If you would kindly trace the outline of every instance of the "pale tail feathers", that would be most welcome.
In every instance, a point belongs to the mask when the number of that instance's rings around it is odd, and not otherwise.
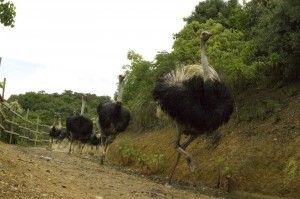
[[[199,76],[203,77],[204,73],[202,65],[198,65],[194,64],[195,65],[189,65],[177,68],[177,69],[172,71],[165,76],[165,79],[168,84],[172,84],[182,82],[189,79],[194,76]],[[208,75],[209,75],[207,79],[213,80],[220,81],[220,79],[216,71],[211,67],[209,67],[209,71],[210,70]]]

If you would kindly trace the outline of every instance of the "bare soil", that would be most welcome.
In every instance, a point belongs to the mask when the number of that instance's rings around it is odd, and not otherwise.
[[[169,187],[146,178],[145,176],[126,173],[118,170],[108,165],[100,165],[97,158],[87,155],[68,155],[65,151],[57,150],[51,151],[38,147],[25,147],[6,144],[0,141],[0,198],[5,199],[25,199],[29,198],[48,199],[70,198],[71,199],[84,199],[95,198],[95,199],[108,198],[187,198],[191,199],[196,198],[207,199],[216,197],[211,197],[188,190]]]

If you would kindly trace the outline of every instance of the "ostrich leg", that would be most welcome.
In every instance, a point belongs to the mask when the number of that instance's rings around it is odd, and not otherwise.
[[[70,156],[71,152],[73,141],[73,135],[71,131],[70,134],[70,142],[69,153]]]
[[[192,172],[194,172],[195,168],[195,167],[191,159],[191,155],[186,152],[185,150],[187,147],[197,136],[193,135],[189,135],[189,136],[180,146],[180,141],[182,133],[182,132],[181,128],[180,130],[178,124],[176,123],[177,138],[176,140],[175,147],[178,152],[177,157],[169,173],[166,178],[167,180],[167,185],[171,183],[171,181],[172,177],[180,159],[181,155],[184,155],[188,163],[189,167]]]

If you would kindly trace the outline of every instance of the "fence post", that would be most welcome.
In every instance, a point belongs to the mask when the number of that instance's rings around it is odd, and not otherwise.
[[[11,130],[9,131],[13,132],[15,130],[13,130],[15,118],[15,115],[13,115],[12,119]],[[13,134],[10,134],[9,143],[10,145],[12,142],[12,138]]]
[[[3,124],[3,117],[4,116],[0,115],[0,121],[1,125],[5,126]],[[2,135],[2,127],[0,130],[0,139]],[[2,111],[2,103],[0,103],[0,111]]]
[[[37,118],[37,123],[35,135],[35,142],[34,140],[35,143],[35,147],[37,144],[37,135],[39,128],[39,115]]]
[[[26,120],[28,120],[29,114],[29,108],[27,108],[26,115]]]
[[[4,78],[2,92],[2,99],[4,100],[5,89],[6,85],[6,78]]]

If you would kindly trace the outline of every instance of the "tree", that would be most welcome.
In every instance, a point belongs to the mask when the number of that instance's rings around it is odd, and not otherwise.
[[[9,26],[13,28],[14,26],[14,19],[16,15],[15,8],[16,10],[16,8],[12,2],[8,1],[9,2],[4,2],[4,0],[0,0],[0,23],[1,23],[5,26]]]
[[[222,24],[224,27],[229,28],[239,29],[243,24],[240,23],[240,16],[242,12],[242,7],[239,3],[238,0],[228,0],[227,2],[223,0],[208,0],[200,2],[199,3],[195,8],[195,9],[189,17],[183,19],[187,22],[187,24],[194,22],[192,21],[197,21],[201,23],[206,23],[207,20],[212,19],[218,23]]]
[[[261,68],[261,72],[266,76],[269,76],[269,81],[274,82],[288,82],[300,79],[300,69],[299,65],[300,61],[300,12],[299,14],[300,7],[299,0],[272,0],[268,1],[260,0],[256,0],[251,3],[260,8],[262,11],[256,24],[252,29],[251,34],[253,40],[257,46],[256,59],[263,60],[264,64]]]
[[[75,112],[79,114],[81,110],[81,98],[84,93],[78,93],[67,90],[61,94],[56,93],[50,94],[43,92],[37,92],[39,93],[32,92],[28,92],[24,94],[16,95],[11,95],[7,101],[10,102],[18,101],[22,108],[25,110],[30,109],[29,119],[35,121],[39,117],[41,123],[50,125],[53,123],[53,119],[54,115],[60,116],[64,125],[66,118],[71,115]],[[108,96],[101,96],[99,97],[94,94],[85,94],[87,99],[86,107],[85,111],[85,115],[90,118],[96,118],[96,109],[99,103],[112,99]]]

